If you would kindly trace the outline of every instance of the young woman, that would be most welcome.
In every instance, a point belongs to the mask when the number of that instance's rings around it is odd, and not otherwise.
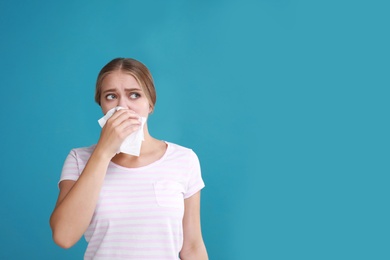
[[[57,203],[50,220],[54,241],[63,248],[70,248],[84,235],[88,243],[84,259],[163,259],[172,260],[181,259],[185,260],[190,259],[203,260],[208,258],[201,232],[200,219],[200,191],[204,186],[197,156],[192,150],[172,143],[155,139],[148,132],[147,121],[143,126],[141,117],[147,118],[154,108],[156,96],[153,80],[149,71],[141,62],[128,58],[118,58],[109,62],[100,72],[97,78],[95,100],[101,107],[103,114],[116,107],[123,107],[109,118],[102,129],[100,137],[96,145],[71,150],[64,164],[59,184],[60,191]],[[130,155],[125,153],[117,153],[124,139],[143,127],[144,138],[139,156]]]

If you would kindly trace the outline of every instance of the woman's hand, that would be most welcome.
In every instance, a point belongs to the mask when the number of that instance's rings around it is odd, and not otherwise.
[[[117,111],[108,119],[106,123],[102,129],[100,137],[96,147],[96,149],[100,150],[103,154],[111,159],[111,158],[115,156],[124,140],[131,134],[139,129],[141,125],[140,116],[133,111],[128,109],[122,109]]]

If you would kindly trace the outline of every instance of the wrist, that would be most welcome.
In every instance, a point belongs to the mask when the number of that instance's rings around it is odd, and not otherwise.
[[[96,157],[99,161],[106,162],[108,162],[107,163],[111,161],[112,157],[113,157],[116,155],[106,151],[105,149],[101,149],[99,145],[97,145],[94,150],[91,156]]]

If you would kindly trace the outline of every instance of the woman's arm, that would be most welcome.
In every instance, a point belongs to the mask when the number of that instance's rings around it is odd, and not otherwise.
[[[90,222],[94,212],[101,188],[110,159],[105,159],[101,156],[95,150],[88,162],[79,178],[76,182],[72,181],[62,181],[59,185],[60,191],[56,206],[50,219],[50,223],[55,243],[64,248],[68,248],[74,245],[81,237],[87,228]]]
[[[180,253],[180,258],[183,260],[208,260],[208,257],[205,245],[202,237],[200,219],[200,191],[195,194],[189,198],[185,199],[185,210],[183,220],[183,228],[184,238],[183,245],[182,249]]]
[[[74,245],[81,237],[89,225],[93,215],[100,193],[109,163],[118,150],[120,145],[126,137],[139,128],[139,120],[134,114],[128,110],[120,110],[115,113],[107,122],[105,126],[103,127],[99,141],[79,178],[76,182],[72,181],[62,181],[60,184],[60,191],[56,206],[50,218],[50,224],[53,235],[53,239],[60,247],[68,248]]]

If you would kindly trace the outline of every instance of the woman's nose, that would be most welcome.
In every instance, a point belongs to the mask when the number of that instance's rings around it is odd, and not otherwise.
[[[125,98],[120,98],[119,97],[117,106],[124,107],[122,108],[127,108],[127,104]]]

